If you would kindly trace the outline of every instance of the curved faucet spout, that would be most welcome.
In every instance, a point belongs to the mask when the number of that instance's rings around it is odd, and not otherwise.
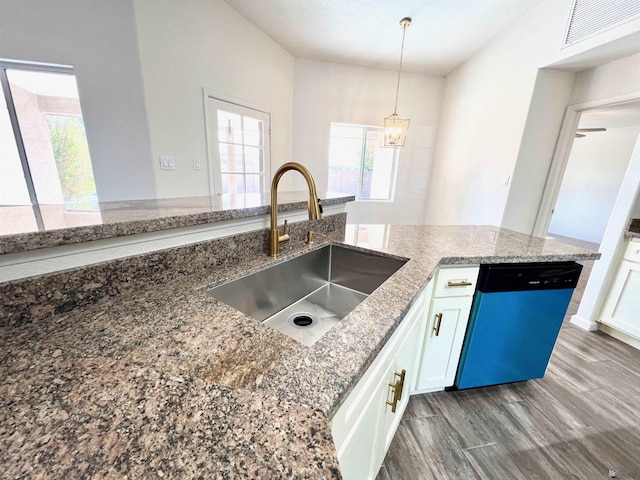
[[[309,201],[308,206],[309,220],[321,219],[322,215],[319,204],[314,180],[309,170],[299,163],[294,162],[290,162],[281,166],[274,175],[271,186],[271,205],[270,224],[269,247],[269,253],[272,257],[276,257],[279,253],[279,244],[288,240],[287,225],[285,220],[284,232],[282,236],[279,234],[277,222],[277,212],[278,208],[277,195],[277,190],[279,182],[283,174],[290,170],[295,170],[302,174],[307,183],[309,191]]]

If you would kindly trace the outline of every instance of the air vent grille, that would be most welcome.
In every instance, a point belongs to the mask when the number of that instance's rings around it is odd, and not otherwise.
[[[570,45],[615,26],[640,16],[640,0],[575,0],[565,39],[565,46]]]

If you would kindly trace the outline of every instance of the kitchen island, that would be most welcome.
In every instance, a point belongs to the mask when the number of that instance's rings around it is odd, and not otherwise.
[[[321,246],[332,237],[311,246],[298,244],[279,259],[261,256],[232,265],[174,278],[36,321],[4,324],[0,329],[2,337],[0,431],[0,469],[7,478],[93,477],[246,478],[340,478],[329,421],[388,340],[440,265],[583,260],[595,260],[599,254],[561,243],[488,226],[374,226],[361,228],[344,243],[410,259],[401,269],[313,345],[306,347],[206,295],[202,290]]]

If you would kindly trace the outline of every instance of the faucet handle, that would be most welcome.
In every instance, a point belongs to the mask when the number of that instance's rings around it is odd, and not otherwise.
[[[278,236],[278,243],[282,243],[287,241],[291,239],[288,233],[288,222],[285,218],[283,228],[283,234],[279,235],[277,231]]]
[[[321,201],[320,197],[319,199],[318,197],[317,201],[319,209],[319,211],[322,215],[323,212],[323,209]]]

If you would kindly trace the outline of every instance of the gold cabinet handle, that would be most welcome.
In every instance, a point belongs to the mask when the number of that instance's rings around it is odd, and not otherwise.
[[[471,286],[473,282],[469,282],[465,280],[463,280],[458,282],[448,281],[447,285],[449,286],[447,287],[456,287]]]
[[[406,371],[404,368],[401,373],[394,372],[395,376],[399,377],[400,387],[400,391],[398,395],[398,400],[402,400],[402,395]]]
[[[391,412],[394,413],[396,412],[397,406],[398,401],[401,400],[404,381],[406,372],[404,368],[401,373],[394,372],[394,376],[401,377],[394,383],[387,383],[392,388],[393,392],[393,397],[392,401],[387,400],[386,403],[387,405],[391,406]]]
[[[393,392],[393,397],[392,401],[386,400],[386,404],[392,407],[391,408],[392,413],[396,413],[397,403],[399,399],[398,395],[401,389],[400,388],[400,380],[399,380],[394,383],[389,383],[388,385],[392,388]]]
[[[435,333],[435,336],[438,336],[439,334],[442,318],[442,313],[437,313],[435,316],[436,322],[433,329]]]

